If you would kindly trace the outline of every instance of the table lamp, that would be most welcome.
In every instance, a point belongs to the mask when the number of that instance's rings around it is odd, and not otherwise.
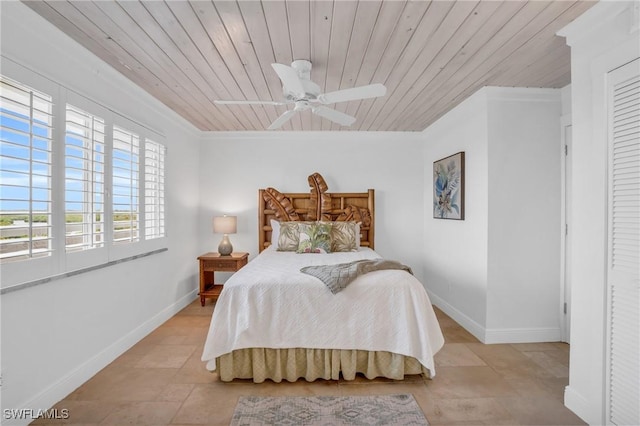
[[[228,234],[235,234],[237,231],[237,217],[224,215],[225,216],[217,216],[213,218],[213,233],[223,233],[223,238],[219,245],[218,250],[219,254],[225,256],[232,255],[233,247],[229,239]]]

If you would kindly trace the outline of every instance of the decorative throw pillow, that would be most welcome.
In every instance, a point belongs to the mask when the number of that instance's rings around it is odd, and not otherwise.
[[[359,228],[356,222],[351,221],[347,222],[335,221],[337,222],[331,222],[331,250],[334,252],[346,252],[357,251],[358,246],[357,243],[357,237],[359,233]]]
[[[300,222],[294,221],[287,222],[280,222],[280,229],[279,236],[277,242],[277,251],[297,251],[299,244],[299,226]]]
[[[299,253],[331,253],[331,225],[327,223],[317,222],[312,224],[304,223],[299,224],[299,243],[297,251]]]

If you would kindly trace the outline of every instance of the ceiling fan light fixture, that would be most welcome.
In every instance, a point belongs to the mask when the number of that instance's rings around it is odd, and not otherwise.
[[[311,108],[310,104],[308,101],[304,100],[298,100],[300,101],[296,101],[295,104],[294,111],[303,111],[308,109]]]

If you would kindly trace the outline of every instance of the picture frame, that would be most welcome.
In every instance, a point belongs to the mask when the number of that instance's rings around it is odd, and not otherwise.
[[[464,220],[465,216],[465,156],[465,152],[463,151],[433,162],[433,217],[437,219],[441,219]]]

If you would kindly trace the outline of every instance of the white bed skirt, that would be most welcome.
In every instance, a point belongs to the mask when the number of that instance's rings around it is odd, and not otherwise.
[[[424,374],[425,377],[430,378],[429,370],[420,364],[415,358],[384,351],[375,352],[358,350],[309,349],[301,348],[279,349],[257,348],[236,350],[216,358],[216,370],[221,381],[227,382],[236,379],[252,379],[256,383],[261,383],[268,379],[278,383],[284,380],[292,382],[302,378],[308,381],[313,381],[317,379],[337,380],[341,377],[346,380],[354,380],[357,373],[361,373],[368,379],[379,377],[401,380],[407,375]]]

